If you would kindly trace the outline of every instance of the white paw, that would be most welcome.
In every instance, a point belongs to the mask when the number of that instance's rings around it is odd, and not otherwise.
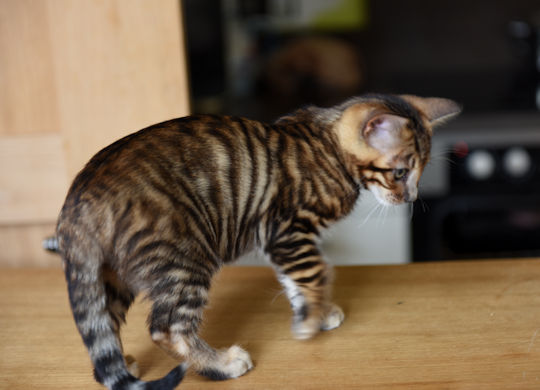
[[[331,304],[331,305],[326,315],[321,324],[320,329],[325,331],[337,328],[341,325],[344,319],[344,314],[341,308],[335,304]]]
[[[230,378],[235,378],[240,376],[244,374],[253,368],[253,364],[248,352],[238,346],[231,346],[224,354],[224,366],[219,369]]]
[[[292,327],[292,331],[295,338],[299,340],[305,340],[310,338],[314,336],[319,331],[320,327],[320,321],[315,317],[309,317],[305,320],[300,322],[294,322]]]

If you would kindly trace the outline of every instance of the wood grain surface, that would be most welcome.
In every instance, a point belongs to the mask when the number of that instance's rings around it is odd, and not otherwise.
[[[122,0],[51,0],[0,0],[0,266],[50,266],[50,258],[35,256],[41,252],[41,240],[55,229],[44,230],[45,225],[54,225],[72,179],[93,154],[117,139],[154,123],[186,115],[191,111],[184,45],[184,34],[181,2],[177,0],[144,1]],[[29,240],[38,230],[46,232],[35,240]]]
[[[384,266],[340,267],[336,269],[334,300],[343,307],[347,317],[341,327],[306,341],[293,340],[290,331],[290,308],[270,268],[229,267],[224,269],[215,281],[202,335],[215,347],[224,348],[238,342],[250,352],[255,364],[255,369],[239,379],[215,383],[189,372],[179,388],[184,389],[540,389],[540,259],[520,260],[455,262]],[[63,274],[60,269],[0,269],[0,389],[101,389],[93,379],[89,359],[77,332],[69,310]],[[177,363],[151,343],[145,325],[148,303],[139,299],[129,314],[128,323],[123,332],[126,352],[137,357],[143,379],[157,378],[169,371]]]

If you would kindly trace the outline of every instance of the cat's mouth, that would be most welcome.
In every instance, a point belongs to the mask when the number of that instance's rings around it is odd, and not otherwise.
[[[371,191],[379,203],[385,206],[394,206],[414,202],[417,198],[417,192],[416,188],[413,190],[408,190],[401,194],[390,192],[383,190],[377,186],[368,186],[367,188]]]

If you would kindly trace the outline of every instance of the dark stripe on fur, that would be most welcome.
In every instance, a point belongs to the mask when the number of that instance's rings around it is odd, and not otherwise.
[[[99,357],[94,359],[93,363],[99,378],[101,378],[104,380],[110,376],[116,374],[117,365],[125,360],[121,352],[117,350],[113,351],[108,351],[104,354]]]
[[[322,263],[318,260],[314,261],[307,261],[301,262],[296,264],[291,267],[285,269],[284,272],[285,274],[289,274],[289,275],[296,272],[301,271],[307,270],[320,265]]]
[[[145,390],[171,390],[175,388],[182,380],[188,367],[186,363],[183,363],[172,370],[164,377],[158,380],[147,382],[145,385]]]
[[[307,285],[312,283],[315,281],[320,280],[323,275],[323,271],[320,271],[311,276],[299,278],[293,280],[298,284],[303,285]]]
[[[132,220],[132,216],[131,212],[133,208],[133,201],[129,198],[125,205],[121,215],[116,218],[112,241],[114,243],[118,242],[120,236],[124,234],[128,229],[130,225]]]
[[[197,372],[201,375],[212,380],[217,381],[221,381],[226,380],[231,378],[226,374],[220,371],[215,369],[210,369],[208,368]]]
[[[129,388],[129,385],[138,382],[138,379],[129,374],[126,374],[117,379],[117,380],[112,387],[112,390],[124,390]]]
[[[318,257],[320,256],[319,251],[316,249],[311,247],[307,247],[307,249],[301,248],[296,251],[301,250],[301,252],[296,254],[288,255],[281,256],[281,260],[278,264],[286,266],[286,265],[299,262],[299,261],[307,258]],[[279,250],[273,252],[276,256],[280,256]]]

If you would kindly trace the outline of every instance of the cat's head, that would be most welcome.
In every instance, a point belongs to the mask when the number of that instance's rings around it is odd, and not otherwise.
[[[372,192],[380,203],[387,205],[416,201],[418,190],[418,183],[425,166],[429,160],[433,128],[458,114],[461,110],[460,106],[451,100],[440,98],[425,98],[409,95],[367,95],[349,100],[340,107],[340,115],[334,126],[341,147],[345,153],[348,165],[355,179]]]

